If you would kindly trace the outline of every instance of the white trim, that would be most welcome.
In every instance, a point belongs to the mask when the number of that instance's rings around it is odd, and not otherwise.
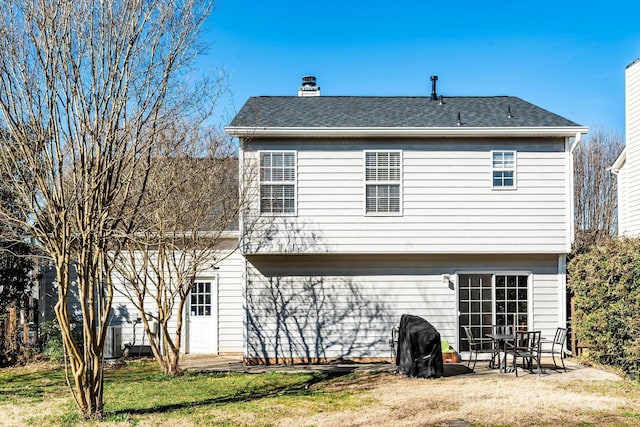
[[[574,242],[575,236],[575,222],[574,218],[575,214],[574,191],[574,166],[573,164],[574,152],[580,140],[577,134],[575,142],[572,145],[569,137],[565,139],[565,178],[565,201],[566,205],[565,224],[566,236],[565,234],[566,248],[566,253],[570,252]]]
[[[612,166],[608,169],[615,175],[618,175],[620,171],[624,166],[626,163],[627,149],[626,145],[625,147],[618,157],[616,159]]]
[[[530,330],[533,328],[534,313],[533,274],[533,270],[505,270],[487,269],[485,270],[460,270],[456,271],[452,274],[450,279],[455,278],[454,284],[455,296],[456,330],[456,344],[459,348],[461,335],[459,334],[460,326],[460,304],[459,275],[491,275],[492,313],[492,324],[496,325],[496,313],[495,309],[496,295],[496,276],[527,276],[527,324]],[[468,356],[469,352],[464,352]]]
[[[574,141],[572,145],[571,144],[570,152],[572,153],[576,150],[578,146],[581,142],[583,133],[577,132],[574,137]],[[566,137],[571,137],[571,135],[570,135]]]
[[[492,190],[501,191],[517,190],[517,161],[518,159],[517,150],[490,150],[490,176],[491,188]],[[505,168],[494,168],[494,153],[513,153],[513,185],[509,186],[495,186],[493,179],[493,173],[497,171],[508,171],[511,169]]]
[[[242,344],[243,360],[246,360],[248,357],[248,327],[249,323],[248,319],[249,315],[247,293],[248,271],[248,261],[245,255],[242,253],[242,276],[241,280],[242,294],[242,320],[243,324],[242,333]]]
[[[565,230],[567,231],[566,240],[566,247],[565,251],[569,253],[573,245],[575,238],[575,223],[574,182],[574,153],[582,140],[582,133],[578,132],[574,136],[573,144],[570,136],[565,137],[565,159],[566,165],[565,172],[567,176],[565,180],[566,184],[565,194],[567,207],[566,210],[566,225]]]
[[[570,136],[588,132],[588,127],[579,126],[565,127],[432,127],[428,128],[424,127],[263,127],[229,126],[225,128],[225,132],[234,137],[243,137],[248,138],[265,136],[278,137],[369,137],[373,136],[388,137],[432,137],[453,136],[457,137],[516,136],[551,136],[555,137]]]
[[[245,185],[245,175],[244,177],[245,170],[245,153],[241,146],[239,148],[238,185],[240,201],[246,199],[247,195]],[[246,236],[245,233],[244,208],[239,211],[238,216],[238,226],[239,230],[238,237],[238,248],[241,254],[243,253]],[[252,207],[249,204],[248,208]]]
[[[261,216],[297,216],[298,208],[298,161],[297,150],[258,150],[258,197],[258,211]],[[294,203],[293,212],[262,212],[262,191],[261,187],[263,183],[261,176],[262,168],[261,159],[263,153],[281,153],[285,154],[289,153],[293,153],[294,161],[294,178],[293,182],[294,188]],[[264,181],[264,185],[290,185],[292,181]]]
[[[558,302],[559,306],[558,309],[559,316],[558,317],[558,326],[566,328],[567,326],[567,313],[566,309],[567,305],[566,295],[567,297],[566,286],[566,255],[560,254],[562,255],[558,255],[558,279],[559,283],[558,290]]]
[[[545,249],[534,249],[519,245],[522,251],[514,249],[509,250],[508,252],[503,249],[494,250],[492,245],[487,245],[485,250],[482,251],[481,255],[520,255],[524,254],[539,255],[545,255],[554,254],[560,251],[556,251]],[[342,255],[346,254],[351,255],[385,255],[390,253],[387,247],[375,251],[371,246],[371,250],[366,252],[362,251],[344,250],[332,250],[328,252],[325,250],[316,251],[310,250],[305,251],[304,254],[311,255],[324,255],[328,254],[333,255]],[[430,251],[419,250],[413,251],[403,250],[401,251],[393,251],[393,255],[414,255],[418,254],[431,255],[459,255],[480,254],[477,250],[466,251],[464,250],[450,250],[444,251],[440,250]],[[270,251],[269,252],[252,253],[244,255],[294,255],[290,252]]]
[[[215,350],[214,354],[218,354],[220,346],[220,336],[219,313],[220,309],[219,296],[219,274],[215,273],[209,273],[196,276],[191,286],[196,283],[210,281],[212,286],[211,293],[211,316],[194,316],[201,320],[204,317],[209,317],[216,325],[209,325],[215,334]],[[186,339],[185,342],[185,353],[188,354],[192,352],[191,321],[191,294],[192,290],[190,289],[185,306],[184,314],[185,326],[186,326],[184,335]]]

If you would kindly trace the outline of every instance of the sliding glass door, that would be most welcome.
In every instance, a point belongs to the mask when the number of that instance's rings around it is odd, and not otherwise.
[[[469,351],[469,345],[464,328],[469,327],[474,337],[479,341],[492,331],[492,325],[512,325],[517,324],[519,328],[526,329],[528,316],[528,275],[488,274],[459,274],[458,279],[459,317],[459,351]],[[489,348],[490,342],[486,341],[486,347]]]

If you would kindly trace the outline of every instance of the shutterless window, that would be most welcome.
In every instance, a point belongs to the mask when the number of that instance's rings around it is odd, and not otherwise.
[[[516,151],[492,151],[492,184],[493,188],[515,188],[516,156]]]
[[[295,192],[296,161],[295,152],[260,152],[260,209],[261,213],[295,213],[296,190]]]
[[[366,210],[367,213],[400,213],[400,208],[401,161],[401,152],[365,152]]]

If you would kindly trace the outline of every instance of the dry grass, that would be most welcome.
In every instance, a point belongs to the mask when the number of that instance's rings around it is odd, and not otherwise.
[[[431,380],[411,379],[391,374],[359,377],[362,382],[373,381],[371,388],[363,393],[373,400],[366,408],[353,408],[343,411],[316,414],[279,420],[277,425],[350,426],[446,426],[457,420],[464,420],[471,425],[486,426],[550,426],[621,425],[640,426],[640,386],[627,381],[613,382],[601,381],[595,382],[580,380],[565,382],[540,380],[534,375],[517,378],[511,375],[493,376],[486,377],[469,375]]]

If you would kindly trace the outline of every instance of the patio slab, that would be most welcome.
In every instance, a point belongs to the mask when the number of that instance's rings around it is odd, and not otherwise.
[[[310,365],[244,365],[240,356],[193,355],[182,355],[182,368],[189,371],[202,372],[228,372],[251,373],[285,372],[292,373],[321,372],[341,373],[356,372],[395,372],[395,364],[389,363],[354,363],[346,361],[326,364]],[[555,370],[551,359],[542,358],[543,374],[538,378],[542,380],[561,381],[578,380],[601,381],[612,381],[621,380],[620,376],[604,369],[585,366],[572,359],[565,359],[566,373],[561,369]],[[467,368],[466,363],[452,364],[444,364],[444,377],[463,375],[494,376],[514,376],[514,373],[501,373],[496,369],[488,369],[486,362],[478,361],[474,372]],[[517,374],[524,378],[532,376],[536,376],[535,372],[531,375],[527,370],[519,369]]]

